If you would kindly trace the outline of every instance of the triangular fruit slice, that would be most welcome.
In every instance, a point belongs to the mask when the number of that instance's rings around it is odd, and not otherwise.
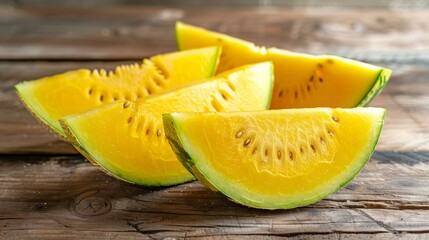
[[[133,100],[166,90],[177,86],[213,76],[218,62],[219,48],[215,47],[159,55],[143,60],[142,64],[138,64],[118,66],[113,73],[102,70],[95,70],[81,69],[18,84],[15,88],[19,96],[31,112],[39,119],[53,130],[64,137],[64,133],[57,120],[71,114],[82,112],[95,107],[118,100]]]
[[[184,165],[200,180],[213,190],[221,192],[234,201],[247,206],[265,209],[282,209],[298,207],[313,203],[334,192],[355,177],[369,159],[374,150],[382,128],[385,110],[377,108],[335,109],[325,108],[273,110],[254,112],[219,113],[173,113],[164,115],[164,128],[168,139],[173,149]]]
[[[253,43],[179,22],[176,25],[176,36],[179,49],[184,50],[215,45],[222,46],[222,51],[218,71],[224,71],[241,65],[271,60],[274,64],[275,80],[271,108],[277,109],[284,108],[330,107],[351,107],[367,105],[374,97],[378,95],[389,79],[391,71],[387,69],[356,61],[335,56],[324,55],[318,56],[293,52],[274,48],[257,47]]]
[[[213,111],[235,111],[268,109],[270,100],[273,81],[272,74],[272,64],[267,62],[240,68],[220,75],[209,81],[197,83],[156,96],[135,101],[118,101],[83,113],[70,116],[65,118],[60,121],[69,139],[83,155],[109,173],[118,178],[137,184],[154,186],[171,185],[185,182],[193,179],[192,175],[182,166],[171,149],[165,136],[162,121],[162,114],[167,112],[182,111],[194,112]]]

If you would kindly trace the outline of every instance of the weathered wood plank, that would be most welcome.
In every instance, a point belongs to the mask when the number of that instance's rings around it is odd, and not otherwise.
[[[77,153],[72,147],[61,141],[52,133],[39,123],[35,119],[22,104],[14,91],[13,86],[22,81],[35,79],[44,76],[63,72],[68,70],[80,68],[98,68],[102,67],[110,69],[117,65],[126,62],[7,62],[0,62],[0,81],[1,85],[0,104],[0,154],[47,153]],[[387,108],[386,123],[377,149],[388,151],[394,150],[399,151],[417,150],[424,151],[429,150],[429,126],[427,122],[429,115],[429,89],[427,85],[429,78],[429,68],[423,66],[409,65],[388,65],[394,72],[391,80],[382,94],[370,105]]]
[[[8,8],[17,7],[17,6],[14,0],[4,0],[0,2],[0,7],[4,8]]]
[[[243,240],[252,239],[258,240],[277,239],[286,239],[298,240],[307,239],[311,240],[315,239],[320,240],[334,240],[346,239],[350,240],[373,239],[388,240],[401,238],[402,239],[425,240],[429,237],[429,234],[401,234],[397,235],[389,233],[361,234],[338,233],[318,234],[311,234],[281,235],[261,235],[251,234],[247,235],[227,234],[219,236],[189,236],[186,234],[174,234],[165,232],[154,237],[143,233],[135,232],[110,232],[88,231],[57,231],[31,230],[31,239],[39,239],[43,240],[50,239],[58,240],[67,239],[94,239],[98,240],[111,239],[144,239],[163,239],[167,240],[172,239],[185,239],[189,240],[196,239],[210,240],[219,239],[245,239]],[[0,233],[5,239],[29,239],[30,234],[27,233],[21,230],[9,231],[4,233]],[[171,236],[178,235],[182,237],[171,237]]]
[[[301,9],[271,8],[236,8],[230,9],[190,8],[133,7],[135,8],[57,9],[32,9],[28,8],[0,9],[0,60],[19,59],[138,59],[158,53],[175,50],[174,31],[174,22],[179,20],[243,38],[254,42],[260,45],[275,46],[282,48],[319,54],[335,54],[367,61],[398,61],[409,62],[422,61],[429,62],[429,35],[425,33],[429,30],[428,16],[429,10],[400,10],[393,8],[389,10],[347,9],[340,10],[315,8]]]
[[[428,10],[405,10],[389,5],[389,10],[322,9],[247,8],[222,9],[145,7],[116,9],[44,9],[0,8],[0,60],[18,60],[14,62],[0,61],[0,239],[62,239],[79,238],[120,239],[183,238],[255,238],[260,239],[288,237],[295,238],[358,239],[365,238],[390,239],[399,237],[421,239],[429,239],[429,127],[427,123],[429,106],[429,67],[429,34]],[[69,144],[60,141],[37,122],[19,101],[12,87],[19,82],[82,67],[92,68],[103,67],[110,69],[120,63],[112,60],[131,60],[175,49],[173,26],[177,19],[247,39],[262,45],[272,45],[293,50],[315,53],[330,53],[372,62],[388,63],[395,72],[387,88],[371,105],[388,108],[386,123],[376,152],[358,177],[338,192],[315,204],[294,210],[280,211],[262,211],[239,206],[212,192],[197,182],[166,188],[145,188],[122,182],[108,176],[90,164],[79,155],[63,155],[77,153]],[[21,62],[20,60],[83,60],[74,62]],[[31,3],[12,0],[14,5]],[[105,62],[87,62],[98,58]],[[189,7],[196,2],[191,0],[186,3]],[[375,0],[373,5],[383,1]]]
[[[387,109],[387,115],[385,120],[385,124],[377,150],[393,150],[397,151],[406,150],[420,150],[424,151],[429,149],[429,125],[426,123],[429,115],[429,89],[426,84],[429,80],[429,67],[423,67],[405,66],[399,65],[391,65],[390,67],[394,72],[392,79],[384,91],[370,106],[383,107]]]
[[[215,1],[207,0],[159,0],[155,1],[151,0],[129,0],[125,1],[121,0],[93,0],[87,1],[65,0],[61,1],[51,0],[16,0],[15,5],[19,7],[45,7],[49,8],[56,7],[76,7],[80,8],[93,7],[112,7],[135,6],[151,6],[174,7],[223,7],[221,8],[230,7],[297,7],[340,8],[377,8],[400,9],[419,9],[429,7],[429,3],[424,1],[414,0],[409,0],[405,2],[399,1],[399,2],[388,0],[363,0],[359,1],[351,0],[344,0],[340,1],[330,0],[311,1],[295,0],[290,0],[286,1],[278,0],[263,1],[257,0],[236,0],[232,1],[228,0],[219,0]],[[6,0],[6,3],[0,2],[0,5],[9,3],[12,4],[12,0]]]
[[[372,234],[385,238],[404,236],[428,237],[429,227],[429,152],[377,152],[357,178],[344,188],[324,200],[310,206],[293,210],[277,211],[265,211],[246,208],[229,201],[225,198],[212,192],[197,182],[166,188],[145,188],[122,182],[108,176],[79,156],[50,157],[46,156],[0,156],[0,231],[6,239],[23,238],[29,234],[40,233],[42,237],[65,237],[88,236],[131,238],[141,236],[158,238],[173,237],[260,236],[288,236],[305,237],[313,234],[330,237],[350,236],[354,238],[370,235],[354,235],[358,234]],[[415,233],[426,233],[426,235],[412,235]]]

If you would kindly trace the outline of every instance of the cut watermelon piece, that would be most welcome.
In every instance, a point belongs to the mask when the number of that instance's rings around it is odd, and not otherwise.
[[[165,136],[162,121],[162,114],[167,112],[182,111],[198,112],[207,111],[229,111],[260,110],[269,108],[273,81],[272,72],[272,64],[267,62],[243,67],[222,74],[208,81],[200,82],[159,95],[135,101],[119,101],[99,107],[83,113],[66,117],[60,121],[69,139],[81,153],[94,163],[98,164],[101,168],[117,178],[130,182],[143,185],[155,186],[179,184],[194,179],[192,175],[182,166],[171,149]]]
[[[119,100],[133,100],[144,97],[191,82],[213,76],[218,62],[220,48],[214,47],[195,50],[158,55],[146,60],[141,64],[118,66],[114,72],[107,72],[103,70],[94,70],[82,69],[68,72],[49,77],[42,78],[38,80],[21,83],[15,86],[17,93],[28,108],[34,115],[54,131],[64,137],[64,133],[57,120],[68,115],[85,111],[104,104]]]
[[[184,50],[217,45],[222,47],[222,52],[218,68],[220,72],[245,64],[256,63],[262,61],[272,61],[274,65],[275,80],[271,108],[276,109],[287,108],[338,107],[346,108],[367,105],[372,99],[378,95],[386,84],[391,74],[390,70],[372,65],[335,56],[323,55],[318,56],[288,51],[275,48],[258,47],[252,43],[226,35],[210,31],[190,25],[178,22],[176,26],[176,37],[179,50]]]
[[[164,128],[170,144],[184,166],[211,189],[221,192],[234,201],[250,207],[266,209],[283,209],[304,206],[318,201],[337,190],[355,177],[369,159],[375,148],[383,125],[385,110],[376,108],[335,109],[323,108],[306,109],[274,110],[254,112],[214,113],[178,113],[164,114]]]

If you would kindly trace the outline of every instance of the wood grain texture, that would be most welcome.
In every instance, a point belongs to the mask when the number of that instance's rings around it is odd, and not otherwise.
[[[0,154],[23,154],[27,153],[52,154],[68,154],[77,152],[70,145],[61,141],[55,134],[50,132],[30,114],[20,101],[15,92],[13,86],[20,82],[79,68],[101,68],[112,69],[117,65],[130,62],[18,62],[11,63],[0,62],[0,81],[1,85],[0,106]],[[429,126],[427,122],[429,111],[429,89],[427,85],[429,78],[429,68],[416,65],[382,65],[394,69],[393,76],[385,89],[377,99],[370,106],[382,107],[387,109],[386,121],[377,150],[396,150],[405,151],[416,150],[425,151],[429,150]]]
[[[291,8],[295,7],[342,8],[367,8],[400,9],[419,9],[429,7],[429,3],[425,1],[417,0],[398,1],[384,0],[362,0],[358,1],[352,0],[341,0],[343,1],[327,0],[314,1],[308,0],[290,0],[286,1],[280,0],[271,0],[267,1],[253,0],[236,0],[232,1],[228,0],[219,0],[215,1],[207,0],[128,0],[92,0],[88,1],[64,0],[60,1],[54,0],[3,0],[0,5],[13,5],[19,7],[42,7],[46,8],[59,7],[75,7],[73,8],[102,7],[146,6],[177,7],[198,7],[202,6],[209,7],[233,8],[240,7],[286,7]]]
[[[298,9],[276,8],[235,8],[231,9],[205,8],[173,8],[151,7],[135,7],[131,8],[63,9],[0,8],[0,59],[5,60],[32,59],[69,59],[74,60],[93,59],[112,59],[121,60],[138,59],[156,54],[175,50],[174,31],[174,23],[179,20],[246,39],[260,45],[273,46],[296,51],[302,51],[317,54],[334,54],[366,61],[390,61],[411,62],[420,61],[429,62],[429,23],[427,19],[429,10],[403,10],[399,9],[381,10],[364,9],[360,10],[350,9],[330,9],[312,8]]]
[[[40,8],[34,9],[19,7],[41,4],[47,1],[19,1],[0,2],[0,50],[0,239],[162,239],[167,238],[188,239],[227,239],[231,238],[274,239],[286,237],[293,239],[394,239],[398,238],[421,239],[429,238],[429,78],[429,23],[427,19],[429,10],[409,8],[399,5],[413,2],[395,1],[385,4],[384,0],[364,1],[364,7],[388,4],[387,9],[302,8],[292,9],[272,7],[282,5],[280,1],[258,1],[263,7],[243,8],[230,4],[228,8],[192,7],[195,1],[178,1],[184,8],[171,4],[169,8],[144,6],[123,8],[79,9]],[[210,191],[197,182],[166,188],[146,188],[122,182],[108,176],[89,163],[68,144],[61,141],[35,120],[18,99],[13,86],[20,82],[79,68],[102,68],[113,69],[115,65],[136,61],[151,55],[175,50],[173,26],[177,19],[250,40],[260,45],[276,46],[297,51],[336,54],[370,62],[393,69],[393,75],[385,90],[371,105],[388,109],[385,125],[375,153],[360,174],[344,188],[321,201],[307,207],[282,211],[266,211],[251,209],[232,203],[225,198]],[[347,1],[340,4],[353,7],[356,1]],[[127,1],[132,7],[137,2]],[[108,0],[113,6],[116,0]],[[89,5],[97,1],[85,1]],[[249,6],[257,1],[248,1]]]
[[[413,235],[419,233],[429,233],[429,151],[412,153],[400,152],[393,155],[388,152],[377,152],[356,179],[338,192],[315,204],[294,210],[274,211],[255,210],[240,206],[207,189],[198,182],[194,182],[167,188],[145,188],[122,182],[108,176],[79,156],[26,156],[16,157],[4,156],[0,157],[0,232],[5,239],[26,236],[31,233],[41,233],[40,238],[54,238],[84,236],[96,236],[100,238],[113,238],[153,237],[157,239],[167,237],[181,238],[185,237],[254,236],[284,236],[301,237],[321,235],[325,237],[353,234],[378,234],[373,235],[387,238]],[[418,235],[425,238],[429,235]]]

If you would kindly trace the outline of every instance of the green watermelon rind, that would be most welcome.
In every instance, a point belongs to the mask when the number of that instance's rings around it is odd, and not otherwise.
[[[206,79],[215,76],[220,59],[221,49],[221,47],[217,46],[212,46],[216,49],[215,50],[212,60],[212,64],[211,62],[212,67],[210,71],[209,71],[205,77]]]
[[[164,130],[169,143],[173,151],[176,155],[178,159],[185,168],[196,177],[197,180],[201,182],[207,187],[213,191],[218,193],[218,189],[212,185],[210,181],[206,180],[206,178],[196,167],[193,159],[188,153],[185,149],[176,130],[177,127],[173,118],[170,113],[165,113],[167,114],[163,114],[163,120]]]
[[[359,102],[356,106],[357,107],[362,107],[366,106],[381,93],[388,81],[391,75],[392,71],[389,69],[382,68],[379,72],[379,73],[373,84],[370,88],[369,90]]]
[[[176,46],[179,51],[182,51],[183,49],[182,45],[182,41],[180,41],[181,37],[180,39],[180,34],[181,26],[183,23],[179,21],[177,23],[176,21],[175,28],[175,32]]]
[[[235,190],[232,183],[219,182],[206,171],[202,170],[195,155],[200,155],[195,153],[198,150],[189,145],[185,144],[186,138],[182,132],[177,120],[175,120],[174,113],[164,114],[163,117],[164,127],[166,131],[166,135],[173,150],[182,164],[201,182],[213,191],[221,193],[231,200],[242,205],[255,208],[272,210],[277,209],[289,209],[299,207],[306,206],[321,200],[327,196],[335,192],[355,178],[363,168],[371,157],[378,142],[384,122],[385,110],[383,109],[382,114],[379,115],[380,123],[378,127],[378,131],[375,133],[371,143],[368,143],[368,148],[366,154],[363,154],[358,160],[354,161],[355,165],[350,166],[348,170],[348,177],[343,177],[340,182],[338,182],[335,188],[328,189],[328,191],[321,192],[311,198],[304,199],[299,201],[275,204],[264,204],[264,202],[258,202],[243,198],[241,194]],[[336,183],[335,181],[330,184]]]

